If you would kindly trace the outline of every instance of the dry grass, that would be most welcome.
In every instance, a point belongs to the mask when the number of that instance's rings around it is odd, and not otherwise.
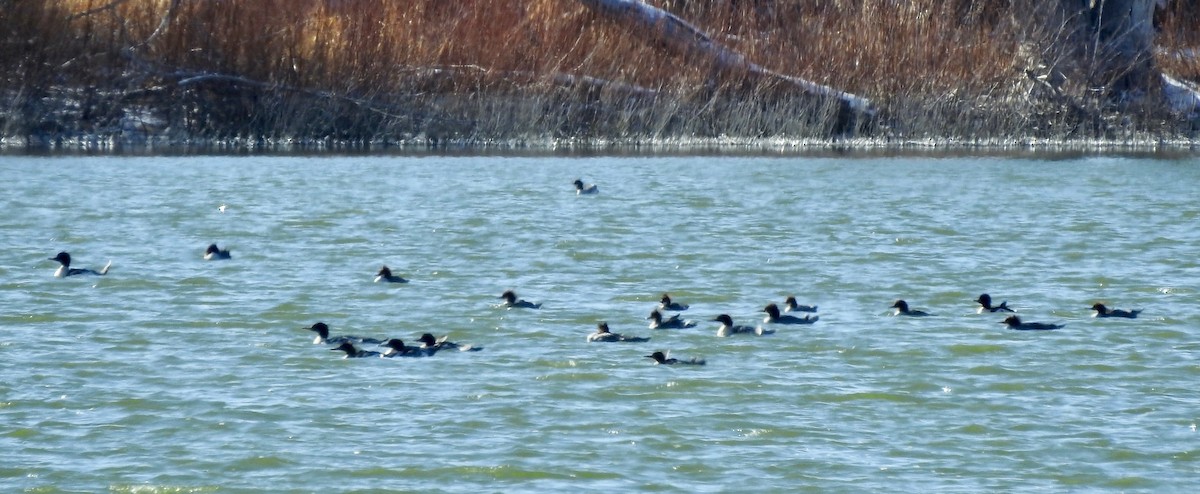
[[[15,29],[0,38],[1,131],[7,136],[34,133],[120,133],[128,130],[128,108],[144,105],[155,110],[172,136],[333,138],[341,140],[583,138],[635,139],[718,136],[802,138],[828,136],[832,112],[808,99],[767,85],[747,88],[738,81],[714,80],[708,67],[672,57],[611,24],[572,0],[192,0],[0,0],[0,22]],[[886,111],[887,127],[871,131],[907,137],[995,138],[1000,137],[1089,137],[1107,132],[1103,123],[1029,101],[1030,84],[1024,73],[1030,62],[1022,46],[1064,33],[1034,32],[1025,21],[1041,2],[1034,0],[973,1],[963,0],[855,0],[778,1],[660,0],[653,3],[676,13],[770,70],[805,78],[872,98]],[[1169,47],[1200,47],[1200,13],[1176,0],[1159,16],[1163,43]],[[1176,76],[1200,80],[1197,60],[1165,57],[1157,62]],[[594,77],[615,83],[604,87],[555,82],[558,74]],[[59,101],[62,114],[47,114],[45,101]],[[628,90],[629,86],[656,91],[656,97]],[[219,74],[225,77],[194,79],[198,74]]]
[[[1169,74],[1192,81],[1200,81],[1200,8],[1193,2],[1177,0],[1169,3],[1169,8],[1158,13],[1156,20],[1160,32],[1158,42],[1162,49],[1157,57],[1157,63]],[[1177,56],[1181,50],[1192,50],[1192,58]]]

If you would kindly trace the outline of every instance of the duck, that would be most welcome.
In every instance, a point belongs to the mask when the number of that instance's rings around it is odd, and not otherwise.
[[[598,186],[595,184],[591,184],[585,185],[581,179],[577,179],[573,182],[577,193],[577,195],[598,194]]]
[[[1018,316],[1014,315],[1008,317],[999,323],[1008,325],[1009,329],[1018,330],[1053,330],[1065,327],[1065,325],[1054,324],[1035,322],[1022,322]]]
[[[992,301],[990,295],[986,293],[983,293],[974,301],[980,304],[980,308],[978,309],[978,313],[989,312],[995,313],[996,312],[1016,312],[1007,306],[1007,301],[1002,302],[999,306],[992,306]]]
[[[1118,318],[1128,318],[1132,319],[1137,317],[1137,315],[1143,310],[1132,310],[1128,311],[1119,309],[1109,309],[1102,303],[1097,303],[1092,306],[1092,309],[1097,312],[1092,317],[1105,318],[1115,317]]]
[[[401,283],[407,283],[407,280],[399,276],[394,276],[388,266],[384,265],[378,272],[376,277],[374,278],[374,282]]]
[[[678,359],[669,357],[661,351],[656,351],[649,355],[643,356],[646,358],[650,358],[654,360],[656,365],[705,365],[705,360],[700,358],[693,358],[685,360]]]
[[[686,311],[690,305],[677,303],[673,302],[668,293],[664,293],[661,298],[658,309],[664,311],[676,311],[674,312]]]
[[[375,339],[346,335],[329,337],[329,326],[322,322],[318,322],[304,329],[316,332],[318,336],[314,339],[313,344],[335,344],[348,343],[371,344],[379,344],[383,341]]]
[[[597,330],[586,337],[587,342],[647,342],[651,338],[639,337],[627,337],[617,333],[611,333],[607,322],[600,322],[597,326]]]
[[[736,334],[752,334],[760,336],[774,333],[774,330],[767,330],[760,327],[755,327],[740,325],[734,325],[730,316],[726,314],[722,314],[715,317],[713,321],[721,322],[717,332],[717,337],[727,337]]]
[[[898,300],[890,307],[896,309],[895,315],[899,315],[915,317],[920,317],[929,316],[930,314],[926,312],[918,310],[911,310],[905,300]]]
[[[460,344],[455,342],[447,341],[448,335],[441,338],[435,338],[433,334],[429,333],[425,333],[417,340],[422,343],[421,349],[427,349],[435,351],[446,349],[455,349],[459,351],[480,351],[484,347],[478,347],[468,344]]]
[[[341,343],[338,347],[332,348],[329,351],[341,351],[345,352],[345,356],[342,358],[358,358],[377,357],[381,355],[379,352],[357,349],[352,342],[347,341]]]
[[[497,307],[512,308],[522,308],[537,309],[541,307],[541,303],[533,303],[518,298],[513,290],[507,290],[498,297],[505,301]]]
[[[392,338],[385,341],[378,346],[387,347],[387,349],[379,356],[383,358],[412,357],[419,357],[432,356],[438,349],[428,349],[406,346],[402,339]]]
[[[231,260],[231,255],[228,249],[221,250],[215,243],[211,243],[207,248],[203,257],[206,260]]]
[[[784,312],[817,312],[818,308],[816,305],[804,305],[798,304],[797,299],[793,296],[788,296],[785,300]]]
[[[54,272],[54,277],[59,278],[80,275],[106,275],[112,264],[111,260],[99,271],[82,268],[71,268],[71,255],[64,251],[59,253],[54,257],[48,259],[50,260],[57,261],[62,265]]]
[[[802,318],[789,315],[781,315],[778,307],[775,303],[771,303],[764,307],[763,312],[768,313],[767,317],[762,322],[772,324],[813,324],[820,318],[817,316],[806,316]]]
[[[679,329],[695,327],[697,323],[691,320],[682,320],[679,315],[673,315],[668,319],[663,320],[663,315],[657,310],[653,310],[647,318],[652,321],[649,325],[649,329]]]

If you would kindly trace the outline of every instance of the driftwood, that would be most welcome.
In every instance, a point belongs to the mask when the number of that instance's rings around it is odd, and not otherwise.
[[[743,55],[720,44],[696,27],[670,13],[637,0],[577,0],[598,14],[624,27],[631,33],[692,63],[711,63],[715,71],[722,74],[743,77],[752,83],[767,82],[781,83],[823,101],[836,102],[842,115],[853,117],[859,115],[874,117],[877,111],[873,104],[866,98],[797,77],[777,73],[750,61]]]
[[[1163,95],[1168,108],[1173,112],[1184,116],[1189,119],[1196,120],[1200,119],[1200,89],[1171,77],[1166,74],[1160,74],[1163,81]]]

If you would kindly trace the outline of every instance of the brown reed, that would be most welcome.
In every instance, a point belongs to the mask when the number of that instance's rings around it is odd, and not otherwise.
[[[175,137],[461,141],[542,138],[643,139],[693,137],[829,137],[833,109],[775,86],[715,78],[704,62],[680,59],[650,45],[571,0],[196,0],[0,0],[0,23],[14,29],[0,36],[0,130],[5,136],[38,133],[127,134],[130,108],[145,108],[161,118],[163,131]],[[763,67],[869,97],[884,109],[883,125],[861,131],[900,138],[1084,138],[1109,136],[1122,108],[1107,108],[1084,88],[1062,87],[1061,100],[1031,97],[1039,90],[1028,69],[1068,56],[1037,49],[1071,34],[1028,21],[1045,2],[1026,0],[975,2],[968,0],[835,0],[797,1],[663,0],[653,3],[674,12]],[[1200,15],[1183,0],[1174,0],[1158,17],[1163,48],[1158,65],[1179,78],[1200,80],[1199,61],[1167,55],[1181,48],[1200,46]],[[1153,131],[1189,132],[1187,124],[1156,113],[1137,120]],[[591,77],[603,83],[582,83],[562,76]]]

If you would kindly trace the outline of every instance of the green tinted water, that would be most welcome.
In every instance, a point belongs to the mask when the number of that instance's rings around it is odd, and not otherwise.
[[[1199,364],[1200,160],[1099,157],[1049,160],[992,158],[330,156],[322,157],[5,157],[0,163],[0,372],[0,482],[6,490],[171,492],[391,490],[425,492],[565,490],[892,492],[1190,492],[1200,483]],[[415,340],[424,331],[485,347],[483,351],[409,360],[341,360],[300,328],[325,320],[336,333]],[[740,324],[758,324],[763,306],[789,295],[819,306],[820,322],[762,337],[715,338],[714,315],[728,313]],[[1059,332],[1008,332],[993,314],[976,314],[973,299],[985,291],[1015,307],[1026,320],[1066,323]],[[665,290],[692,307],[682,315],[701,322],[694,330],[650,331],[644,319]],[[68,249],[79,267],[114,266],[107,277],[53,279],[51,255]],[[653,338],[642,344],[587,344],[584,337],[603,319],[617,332]],[[655,350],[708,359],[704,367],[654,367],[644,356]],[[1088,307],[1096,301],[1146,311],[1136,320],[1094,320]],[[538,311],[496,310],[497,294],[508,288],[545,305]],[[899,297],[936,315],[922,320],[891,317],[888,306]],[[232,262],[204,262],[200,256],[210,241],[232,249]],[[412,282],[389,286],[370,282],[382,263]],[[600,184],[599,196],[575,196],[574,178]]]

